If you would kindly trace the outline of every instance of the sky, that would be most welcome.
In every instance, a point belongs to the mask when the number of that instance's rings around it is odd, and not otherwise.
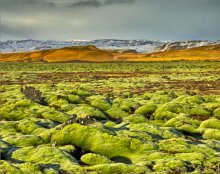
[[[161,40],[220,40],[220,0],[0,0],[0,40],[7,40],[35,39],[40,40],[70,40],[74,39],[83,40],[106,39],[138,39]]]

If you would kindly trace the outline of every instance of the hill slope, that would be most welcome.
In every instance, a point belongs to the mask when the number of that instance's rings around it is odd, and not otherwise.
[[[172,50],[161,52],[145,54],[141,54],[133,51],[123,51],[125,52],[117,51],[107,51],[101,50],[93,46],[75,46],[58,49],[47,50],[31,52],[21,53],[10,53],[0,54],[0,62],[63,62],[86,61],[98,62],[115,61],[159,61],[182,60],[220,60],[220,44],[216,45],[204,46],[182,50]]]
[[[61,62],[82,61],[111,61],[112,59],[112,55],[105,51],[103,51],[99,49],[94,46],[80,46],[66,47],[61,49],[57,49],[38,51],[32,52],[16,53],[0,54],[0,61],[7,62]]]
[[[160,60],[158,61],[165,60],[220,60],[220,44],[215,45],[203,46],[192,48],[181,50],[170,50],[162,52],[153,53],[147,54],[145,58],[149,60]]]

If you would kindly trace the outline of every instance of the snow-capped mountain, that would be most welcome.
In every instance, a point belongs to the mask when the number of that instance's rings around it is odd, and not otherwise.
[[[130,49],[135,50],[138,52],[148,52],[154,49],[155,47],[160,45],[165,42],[158,41],[140,40],[118,40],[112,39],[92,40],[79,40],[59,41],[52,41],[54,40],[46,41],[32,40],[28,39],[30,40],[17,40],[1,41],[0,44],[0,52],[4,53],[7,52],[23,52],[40,50],[53,49],[61,48],[71,46],[80,46],[93,45],[100,49],[119,50],[126,50]]]
[[[206,46],[211,45],[220,44],[220,41],[205,41],[199,40],[195,40],[193,41],[185,41],[171,42],[163,43],[160,45],[156,46],[153,50],[153,52],[161,52],[171,50],[179,50],[191,48],[195,47]]]
[[[30,40],[15,40],[1,41],[0,44],[0,52],[2,53],[13,52],[25,52],[41,50],[52,49],[56,49],[71,46],[80,46],[93,45],[97,47],[97,48],[109,50],[134,50],[141,53],[148,52],[158,52],[170,50],[177,50],[208,45],[220,44],[220,41],[210,42],[212,41],[202,41],[198,40],[194,41],[180,41],[176,42],[168,41],[162,41],[140,40],[120,40],[112,39],[90,40],[80,40],[58,41],[52,41],[54,40],[44,41],[34,40],[28,39]]]

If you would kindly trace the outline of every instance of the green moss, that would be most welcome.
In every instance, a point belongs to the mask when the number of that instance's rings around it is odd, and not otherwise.
[[[7,142],[7,143],[21,147],[35,146],[38,145],[45,143],[44,142],[42,138],[38,136],[34,135],[22,135],[17,137],[15,136],[11,136],[3,139],[3,141]]]
[[[108,114],[112,117],[118,119],[116,118],[121,118],[125,117],[129,115],[128,113],[118,108],[112,108],[106,111],[107,113]]]
[[[173,155],[168,153],[158,152],[154,152],[152,153],[148,156],[148,160],[165,159],[172,158],[175,156]]]
[[[139,123],[143,123],[147,122],[147,119],[142,115],[134,114],[132,115],[131,115],[122,119],[124,120],[122,121],[126,122]]]
[[[82,98],[77,95],[73,95],[71,94],[67,96],[70,103],[79,104],[83,103],[85,102],[81,99]]]
[[[32,134],[36,135],[41,133],[47,129],[43,127],[40,125],[43,124],[41,125],[46,124],[48,123],[49,126],[50,122],[52,124],[50,120],[47,121],[46,119],[44,120],[43,118],[43,120],[31,118],[32,119],[27,119],[20,121],[17,127],[17,130],[22,133],[25,134]]]
[[[201,141],[207,145],[207,146],[212,148],[215,149],[220,149],[220,141],[212,139],[208,140],[203,140]]]
[[[116,126],[116,123],[112,121],[108,121],[104,124],[107,128],[108,127],[112,128]]]
[[[29,100],[25,99],[26,100],[20,100],[15,103],[15,107],[29,107],[34,104]]]
[[[10,163],[6,161],[2,160],[0,160],[0,173],[5,174],[22,174],[23,172],[18,168],[14,166]]]
[[[211,119],[209,119],[204,121],[200,124],[199,128],[204,128],[219,129],[220,131],[220,120],[213,118]]]
[[[199,121],[195,120],[192,119],[184,115],[180,115],[167,121],[164,125],[166,127],[174,127],[180,130],[182,130],[188,132],[194,133],[199,132],[195,129],[197,129],[200,123]]]
[[[144,100],[150,100],[150,99],[152,95],[152,93],[147,92],[145,93],[141,96]]]
[[[124,136],[125,137],[119,136],[114,136],[105,132],[101,129],[97,127],[93,127],[94,125],[87,126],[83,126],[79,124],[74,124],[66,126],[64,129],[54,132],[52,136],[52,141],[56,141],[57,143],[61,145],[66,144],[72,144],[76,146],[80,147],[85,151],[91,151],[98,154],[103,155],[109,158],[120,156],[124,156],[125,157],[132,161],[138,161],[138,159],[142,157],[140,156],[145,156],[143,152],[157,148],[153,143],[143,143],[137,139],[131,138]]]
[[[57,100],[50,103],[49,102],[49,106],[55,107],[56,108],[60,108],[65,105],[70,103],[65,99],[59,99]]]
[[[42,113],[42,116],[47,119],[51,119],[49,120],[55,121],[60,123],[64,123],[66,121],[71,117],[63,113],[59,112],[54,109],[50,109],[52,110]]]
[[[120,109],[126,111],[126,112],[130,112],[131,110],[136,108],[137,107],[139,106],[137,104],[134,100],[130,99],[125,99],[121,102],[120,107]]]
[[[38,135],[43,139],[43,141],[46,143],[50,143],[51,141],[51,137],[52,133],[56,131],[58,129],[62,129],[60,127],[62,126],[57,126],[57,127],[45,130],[45,131]]]
[[[220,140],[220,130],[216,129],[205,129],[205,131],[203,135],[204,138],[207,139],[211,139]]]
[[[92,93],[86,90],[78,89],[77,91],[77,95],[82,96],[91,96],[92,94]]]
[[[209,103],[205,103],[203,104],[205,107],[206,108],[209,110],[213,111],[214,110],[220,108],[220,103],[215,102],[211,102]]]
[[[165,121],[173,118],[177,116],[178,116],[178,114],[170,112],[171,111],[164,111],[160,112],[156,110],[155,115],[154,113],[154,118],[158,120],[165,120]]]
[[[142,134],[146,136],[146,134],[153,136],[154,140],[159,140],[163,138],[166,139],[177,137],[182,137],[182,135],[181,133],[176,131],[175,129],[166,127],[161,127],[154,125],[153,125],[146,123],[141,123],[137,124],[130,124],[126,127],[132,132],[136,132],[136,133],[141,135]]]
[[[69,153],[73,152],[77,149],[72,145],[65,145],[63,146],[59,146],[58,148]]]
[[[12,158],[17,160],[39,164],[47,166],[53,166],[54,169],[62,170],[67,171],[71,170],[74,166],[74,165],[78,164],[78,163],[75,158],[74,158],[66,152],[57,148],[49,146],[50,145],[40,145],[42,146],[32,147],[33,146],[22,148],[17,150],[12,153]]]
[[[182,138],[171,138],[173,139],[164,140],[160,141],[159,145],[159,149],[163,151],[165,151],[171,153],[192,153],[196,152],[205,154],[206,155],[211,156],[217,152],[213,149],[202,143],[197,143],[199,144],[189,141],[188,141]]]
[[[151,101],[152,101],[157,104],[161,104],[169,102],[173,99],[172,98],[165,94],[153,94],[151,97]]]
[[[203,173],[206,174],[210,174],[210,173],[212,174],[219,173],[219,169],[220,163],[219,158],[219,154],[214,155],[216,156],[212,156],[212,158],[209,158],[204,164],[204,168]]]
[[[91,106],[92,106],[100,110],[105,111],[111,108],[111,104],[105,99],[95,99],[97,100],[92,100],[91,102]]]
[[[220,119],[220,108],[216,109],[213,111],[213,116],[219,119]]]
[[[195,152],[193,153],[179,153],[175,155],[177,158],[182,160],[187,161],[192,164],[202,165],[206,158],[207,157],[203,154],[201,153],[197,153]]]
[[[130,174],[134,173],[137,174],[150,173],[150,171],[147,167],[132,165],[128,165],[119,163],[117,164],[105,164],[97,165],[89,167],[86,167],[87,170],[92,171],[97,171],[98,173],[107,174],[124,173]]]
[[[0,139],[0,154],[5,154],[9,149],[9,145],[5,142]]]
[[[61,106],[60,110],[66,112],[70,111],[71,110],[75,107],[77,106],[73,104],[65,104]]]
[[[198,116],[209,117],[211,116],[211,112],[206,109],[202,107],[195,107],[190,110],[190,115],[194,115]]]
[[[110,164],[111,162],[111,160],[104,156],[97,154],[92,153],[88,153],[84,155],[80,158],[82,162],[88,165],[93,165],[106,164]]]
[[[99,110],[91,106],[86,104],[83,104],[78,107],[73,108],[72,110],[67,113],[71,115],[76,114],[78,114],[80,112],[85,112],[83,113],[87,114],[87,116],[97,118],[95,119],[101,120],[106,119],[105,115]]]
[[[59,174],[60,172],[59,171],[52,168],[46,168],[43,170],[44,174]]]
[[[180,113],[185,113],[189,110],[187,110],[188,108],[181,103],[178,103],[173,101],[168,103],[161,105],[163,106],[157,107],[159,108],[155,111],[155,115],[160,114],[160,112],[165,111],[169,111],[173,113],[179,114]]]
[[[43,174],[43,172],[41,172],[41,169],[39,165],[37,164],[26,162],[28,163],[23,163],[19,165],[19,167],[23,174],[28,174],[32,173],[37,174]]]
[[[146,116],[146,115],[154,113],[154,112],[157,108],[157,105],[156,105],[152,103],[148,103],[150,104],[146,104],[138,108],[135,112],[135,114],[140,114]]]
[[[22,120],[22,119],[30,117],[30,115],[26,113],[25,112],[24,108],[16,107],[14,106],[16,105],[7,105],[7,106],[0,108],[0,113],[1,117],[7,120],[12,121]]]
[[[159,159],[155,161],[157,163],[153,166],[153,170],[157,171],[158,172],[165,172],[163,171],[169,172],[174,171],[182,173],[182,172],[186,172],[187,170],[187,166],[186,162],[185,162],[181,160],[173,159],[174,160],[166,159]]]
[[[15,121],[1,121],[0,124],[0,137],[2,138],[6,138],[6,137],[18,135],[18,136],[21,135],[21,134],[17,132],[17,129],[16,129],[19,122]]]

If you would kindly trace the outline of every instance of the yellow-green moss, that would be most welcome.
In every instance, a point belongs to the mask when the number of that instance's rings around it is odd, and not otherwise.
[[[97,154],[92,153],[88,153],[84,155],[80,158],[82,162],[88,165],[92,165],[105,164],[110,164],[111,162],[111,160],[104,156]]]

